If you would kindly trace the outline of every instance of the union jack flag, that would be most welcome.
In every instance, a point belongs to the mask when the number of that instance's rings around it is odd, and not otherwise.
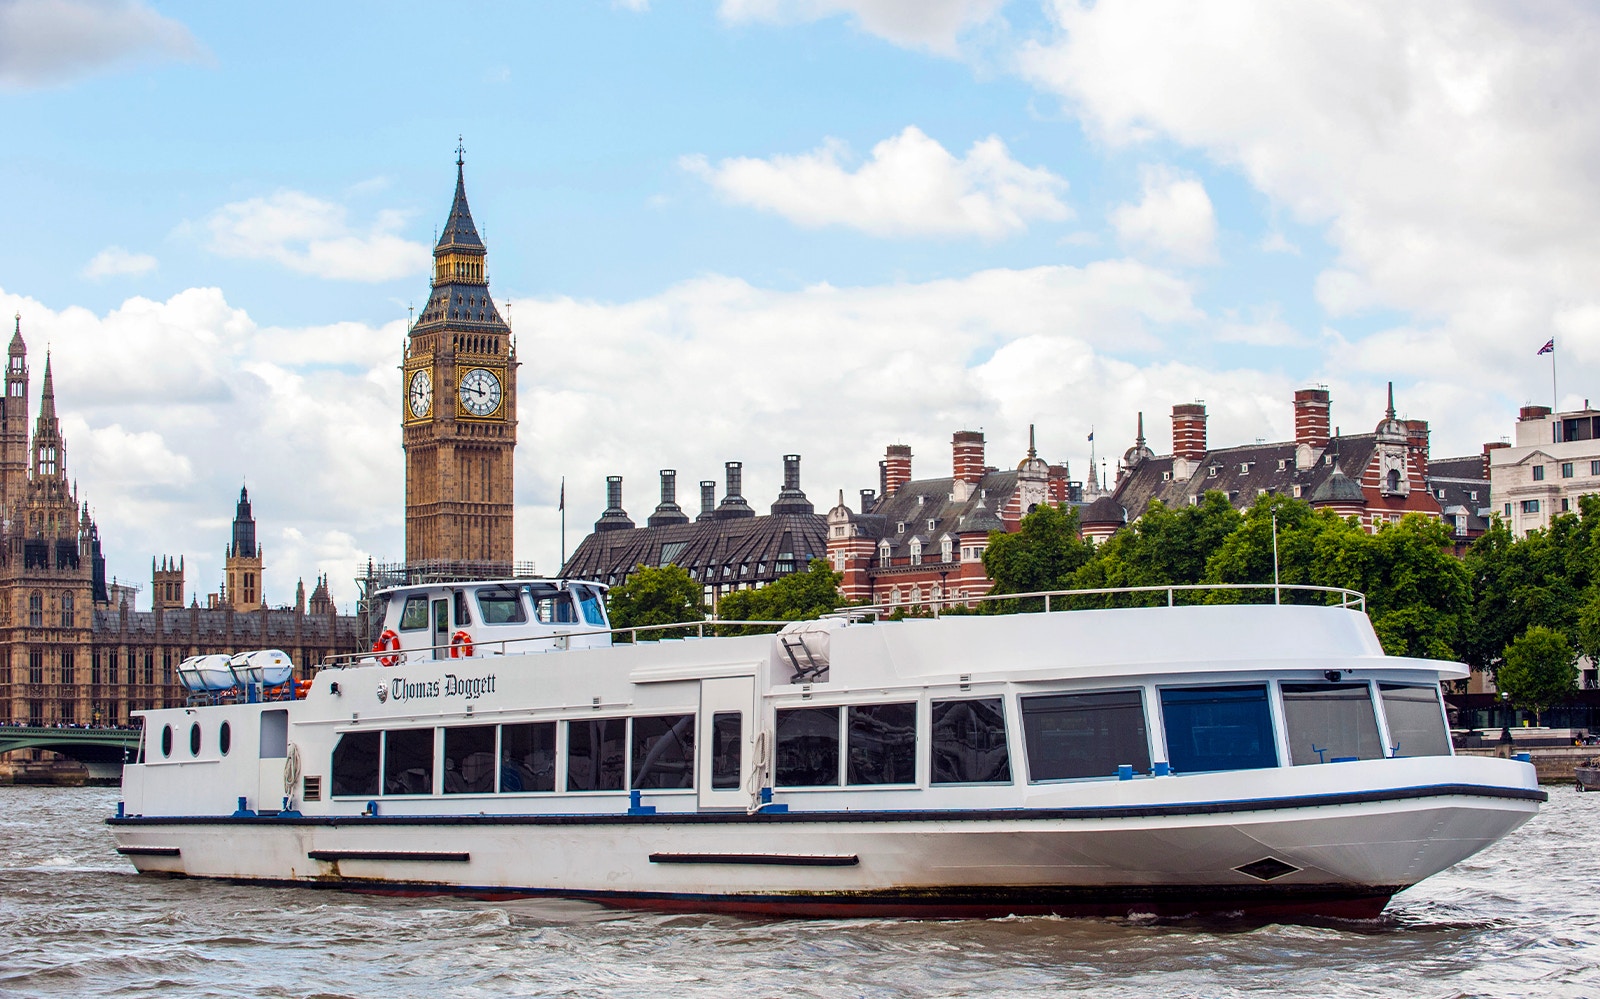
[[[1555,341],[1553,337],[1547,341],[1547,343],[1538,351],[1536,356],[1551,353],[1555,350]]]

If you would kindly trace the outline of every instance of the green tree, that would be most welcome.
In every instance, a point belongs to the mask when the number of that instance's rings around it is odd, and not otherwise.
[[[1093,554],[1093,546],[1079,537],[1077,508],[1065,510],[1050,504],[1042,504],[1022,518],[1016,533],[991,532],[983,557],[986,573],[995,582],[990,592],[996,594],[1036,592],[1064,589],[1071,586],[1074,572],[1087,562]]]
[[[816,618],[832,611],[844,603],[838,589],[842,577],[825,559],[814,559],[805,572],[787,575],[760,589],[739,590],[723,596],[717,605],[717,616],[724,620],[773,620],[790,621]],[[723,634],[745,630],[724,628]]]
[[[1516,705],[1535,712],[1537,724],[1543,710],[1566,699],[1574,688],[1577,674],[1571,642],[1563,633],[1535,624],[1504,650],[1503,661],[1496,673],[1496,684]]]
[[[1121,529],[1094,550],[1091,559],[1075,572],[1070,585],[1079,589],[1196,584],[1203,580],[1208,559],[1241,524],[1242,518],[1222,492],[1212,490],[1195,505],[1172,509],[1153,499],[1141,518]],[[1165,596],[1110,595],[1082,600],[1084,605],[1103,606],[1141,605],[1164,601]],[[1179,594],[1179,603],[1193,599]]]
[[[684,569],[672,563],[657,568],[640,564],[623,583],[609,591],[610,617],[614,628],[628,628],[703,620],[705,615],[701,599],[701,587]],[[682,634],[681,628],[670,632],[642,632],[641,637],[650,639],[673,633]]]

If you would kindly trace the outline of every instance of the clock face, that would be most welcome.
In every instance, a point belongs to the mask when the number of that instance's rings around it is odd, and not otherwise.
[[[497,411],[501,404],[502,392],[499,380],[495,373],[485,368],[473,368],[467,372],[460,382],[460,398],[462,406],[469,414],[480,417],[487,416]]]
[[[432,397],[432,389],[431,378],[427,370],[419,369],[413,375],[410,381],[408,397],[410,410],[413,416],[420,418],[426,416],[431,411]]]

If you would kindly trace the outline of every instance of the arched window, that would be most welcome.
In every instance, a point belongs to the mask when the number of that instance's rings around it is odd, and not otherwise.
[[[74,627],[74,599],[72,593],[68,592],[61,595],[60,610],[61,627],[66,628]]]
[[[1390,493],[1399,491],[1400,473],[1397,469],[1390,469],[1387,474],[1387,489]]]
[[[922,545],[920,539],[913,538],[910,543],[909,547],[910,557],[910,564],[915,565],[920,565],[922,561]]]
[[[954,560],[954,544],[953,539],[947,535],[941,539],[941,561],[946,562],[950,562]]]

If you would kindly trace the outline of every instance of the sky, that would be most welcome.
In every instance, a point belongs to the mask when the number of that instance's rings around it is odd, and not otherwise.
[[[778,495],[784,453],[802,454],[802,485],[820,511],[874,486],[885,445],[912,444],[915,476],[949,475],[952,433],[983,430],[991,465],[1016,464],[1035,425],[1040,454],[1081,479],[1131,445],[1138,413],[1157,452],[1169,451],[1171,405],[1204,400],[1213,447],[1292,438],[1293,390],[1327,385],[1342,430],[1370,432],[1392,381],[1400,416],[1431,421],[1433,456],[1471,454],[1511,433],[1520,405],[1580,407],[1600,389],[1600,8],[1588,3],[974,0],[625,0],[549,3],[216,3],[131,0],[0,0],[0,316],[21,315],[37,396],[49,349],[72,475],[100,525],[110,575],[147,586],[152,556],[183,556],[191,595],[216,591],[238,488],[249,485],[264,551],[267,602],[292,603],[296,581],[325,574],[345,610],[365,561],[404,555],[400,361],[409,309],[427,301],[430,248],[449,207],[459,141],[473,214],[488,244],[491,291],[513,324],[519,348],[516,555],[554,573],[564,550],[556,498],[565,478],[569,552],[604,508],[606,475],[624,476],[624,507],[641,524],[657,502],[657,470],[675,468],[685,509],[731,459],[744,462],[744,494],[760,512]]]

